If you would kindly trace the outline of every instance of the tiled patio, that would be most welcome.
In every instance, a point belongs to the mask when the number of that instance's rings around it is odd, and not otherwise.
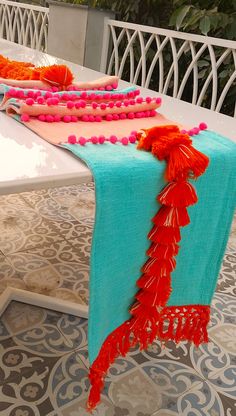
[[[110,371],[103,397],[102,403],[93,414],[97,416],[233,416],[236,411],[236,295],[236,225],[235,221],[224,260],[212,308],[212,318],[209,333],[211,342],[197,349],[185,343],[176,346],[169,341],[163,349],[158,341],[146,352],[132,351],[126,359],[119,359]],[[94,211],[94,192],[91,184],[0,197],[0,293],[9,285],[77,302],[88,303],[88,293],[89,255]],[[86,416],[85,404],[88,391],[87,328],[86,320],[24,304],[12,302],[0,320],[0,416]]]

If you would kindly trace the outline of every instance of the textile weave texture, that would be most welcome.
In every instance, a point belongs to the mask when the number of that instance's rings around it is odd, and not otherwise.
[[[85,161],[92,170],[95,182],[96,204],[96,214],[90,263],[89,345],[89,354],[90,364],[94,361],[106,336],[130,317],[128,310],[133,301],[137,288],[135,284],[140,275],[140,269],[146,259],[145,253],[150,243],[146,236],[152,227],[151,219],[156,213],[158,206],[156,196],[166,184],[164,177],[165,162],[158,162],[150,153],[139,151],[133,146],[123,146],[107,144],[100,146],[89,145],[83,146],[65,144],[63,146]],[[174,306],[185,305],[210,305],[215,288],[218,274],[227,241],[236,201],[236,144],[210,130],[193,137],[193,146],[210,157],[210,165],[205,174],[194,183],[199,199],[198,203],[189,209],[191,223],[181,231],[182,237],[176,268],[172,275],[172,292],[168,305]]]

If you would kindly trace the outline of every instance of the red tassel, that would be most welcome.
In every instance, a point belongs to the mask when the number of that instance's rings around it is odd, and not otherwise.
[[[174,149],[180,147],[178,146],[183,145],[189,146],[192,142],[190,138],[187,134],[176,133],[172,133],[169,135],[164,135],[160,137],[155,141],[154,142],[152,146],[152,154],[158,158],[159,160],[168,159],[169,156]]]
[[[148,275],[165,276],[172,272],[176,266],[176,260],[172,258],[170,259],[159,259],[151,258],[147,260],[147,261],[141,269],[143,273],[147,273]]]
[[[91,367],[89,377],[91,384],[91,388],[88,401],[88,410],[90,411],[96,407],[100,400],[100,395],[104,385],[104,379],[110,366],[119,355],[126,355],[130,348],[138,343],[141,349],[146,348],[157,336],[161,339],[166,340],[192,340],[197,346],[201,342],[207,342],[208,338],[207,333],[207,326],[210,316],[210,306],[205,306],[193,305],[165,307],[159,313],[156,307],[150,307],[150,305],[143,305],[137,302],[131,309],[133,317],[116,329],[107,337],[102,346],[98,356]],[[192,330],[194,330],[194,337],[193,335]]]
[[[190,223],[190,219],[186,208],[184,207],[176,207],[162,206],[152,220],[156,226],[163,226],[170,227],[168,226],[176,227],[185,226]]]
[[[161,136],[167,136],[172,133],[178,134],[177,133],[179,132],[179,128],[175,125],[164,125],[162,126],[157,126],[147,129],[143,129],[139,131],[137,136],[138,140],[138,144],[137,149],[142,149],[148,151],[150,151],[153,143]],[[169,145],[169,140],[167,142]]]
[[[150,232],[149,231],[148,237],[152,242],[167,245],[167,244],[178,243],[181,239],[180,231],[179,227],[175,227],[157,226],[155,225]]]
[[[65,65],[53,65],[46,67],[42,68],[40,75],[40,79],[45,82],[51,85],[59,87],[61,89],[66,89],[66,87],[72,84],[73,79],[73,75],[69,68]]]
[[[196,203],[198,199],[194,188],[189,182],[183,181],[179,181],[177,182],[172,182],[167,185],[158,196],[158,200],[161,205],[165,205],[175,207],[186,207],[192,205]]]
[[[179,178],[185,178],[183,179],[191,178],[195,179],[204,173],[209,163],[209,158],[199,151],[192,146],[180,145],[179,147],[174,147],[170,153],[167,165],[166,173],[166,177],[168,181],[173,181]]]
[[[165,305],[168,300],[171,293],[171,283],[170,276],[165,276],[153,281],[146,289],[146,287],[142,290],[136,295],[136,298],[141,304],[151,306],[165,306]]]
[[[149,257],[161,259],[169,259],[178,254],[179,247],[178,245],[173,243],[173,244],[166,245],[153,243],[147,251],[146,253]]]

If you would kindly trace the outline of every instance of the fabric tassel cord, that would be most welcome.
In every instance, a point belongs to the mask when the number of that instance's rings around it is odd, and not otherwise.
[[[110,366],[119,355],[125,356],[131,348],[138,344],[141,350],[147,348],[157,337],[162,340],[173,340],[177,342],[184,340],[192,341],[196,346],[203,342],[208,342],[207,325],[209,321],[210,310],[209,306],[194,305],[178,306],[166,306],[171,293],[171,274],[176,266],[175,256],[177,256],[179,249],[179,243],[181,239],[180,228],[189,224],[190,219],[186,208],[197,202],[197,196],[194,188],[188,180],[192,178],[196,179],[203,174],[210,160],[192,146],[192,141],[188,135],[181,133],[177,126],[168,125],[155,127],[139,132],[137,149],[149,151],[159,160],[166,160],[165,178],[168,183],[158,196],[157,201],[162,205],[152,220],[154,225],[148,235],[151,245],[147,251],[148,259],[141,269],[142,274],[137,283],[139,290],[135,297],[135,302],[130,310],[131,318],[116,329],[107,337],[102,346],[98,356],[91,366],[89,376],[91,387],[88,403],[88,410],[92,411],[100,401],[100,395],[104,385],[104,380]]]

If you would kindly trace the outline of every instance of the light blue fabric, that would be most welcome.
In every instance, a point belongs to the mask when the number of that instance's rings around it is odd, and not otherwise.
[[[96,216],[90,264],[89,348],[89,356],[91,364],[96,357],[103,342],[109,333],[129,318],[128,308],[132,303],[137,290],[135,283],[140,276],[140,269],[146,259],[145,253],[150,244],[146,236],[152,226],[151,219],[159,208],[155,198],[165,184],[163,177],[166,162],[160,162],[147,152],[136,150],[135,146],[127,146],[107,144],[97,146],[90,144],[84,146],[64,144],[64,146],[86,162],[93,172],[96,191]],[[210,165],[205,174],[197,180],[195,184],[199,199],[198,203],[189,209],[191,224],[181,229],[182,238],[180,251],[177,257],[177,266],[172,275],[173,290],[167,305],[210,304],[215,288],[221,262],[226,245],[236,201],[236,144],[212,132],[206,131],[193,138],[194,146],[210,157]]]

